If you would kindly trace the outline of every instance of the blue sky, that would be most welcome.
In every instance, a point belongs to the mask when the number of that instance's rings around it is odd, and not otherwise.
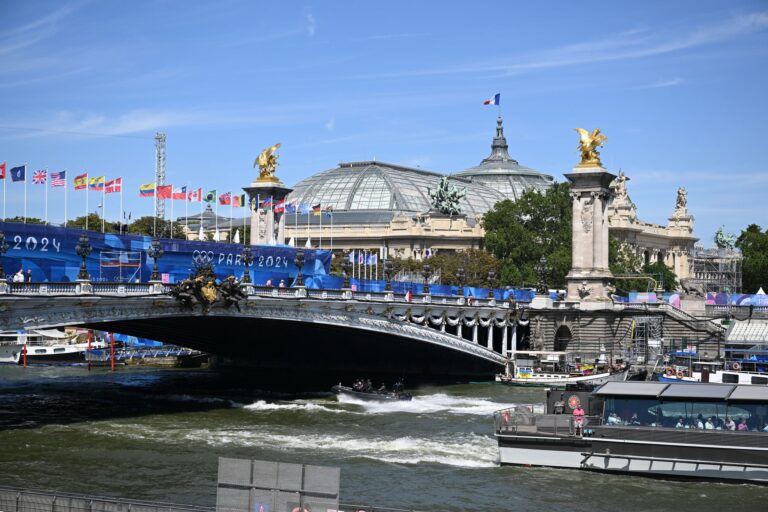
[[[37,168],[125,178],[125,209],[136,215],[152,214],[152,200],[138,198],[138,184],[154,181],[154,131],[166,131],[168,182],[235,192],[254,178],[253,160],[262,148],[281,141],[279,176],[288,185],[342,161],[374,159],[451,173],[475,165],[488,154],[497,111],[481,102],[500,91],[510,152],[520,163],[554,175],[558,181],[578,162],[576,127],[599,128],[610,138],[602,152],[604,165],[617,174],[620,168],[630,177],[629,191],[643,220],[664,224],[674,208],[676,187],[685,186],[697,234],[708,247],[719,225],[736,234],[751,222],[767,227],[768,156],[768,4],[764,1],[690,1],[606,2],[590,7],[578,2],[324,2],[313,3],[233,1],[31,2],[0,0],[0,161]],[[8,216],[22,213],[23,186],[7,183]],[[43,216],[43,189],[28,183],[28,216]],[[53,222],[63,219],[63,192],[49,188],[49,217]],[[84,193],[69,190],[69,215],[82,214]],[[109,198],[107,217],[117,217],[117,199]],[[91,211],[100,200],[94,192],[90,200]]]

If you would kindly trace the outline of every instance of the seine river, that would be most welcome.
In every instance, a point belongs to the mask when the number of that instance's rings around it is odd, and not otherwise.
[[[218,457],[223,456],[341,467],[341,501],[345,503],[430,511],[563,511],[567,510],[634,511],[766,510],[768,488],[746,485],[676,482],[539,468],[499,467],[492,429],[492,412],[509,404],[543,402],[544,392],[487,383],[417,388],[413,401],[394,404],[369,404],[339,401],[331,394],[302,395],[271,393],[249,387],[244,379],[231,379],[212,371],[122,370],[115,372],[68,367],[0,367],[0,485],[211,506],[215,504]]]

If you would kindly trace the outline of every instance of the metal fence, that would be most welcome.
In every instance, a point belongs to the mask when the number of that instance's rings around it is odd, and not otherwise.
[[[125,499],[110,497],[81,495],[62,492],[53,492],[0,486],[0,512],[230,512],[225,509],[208,506],[201,506]],[[335,510],[325,509],[321,512],[423,512],[416,509],[391,508],[365,505],[345,504],[340,503]],[[312,511],[317,512],[318,508]]]

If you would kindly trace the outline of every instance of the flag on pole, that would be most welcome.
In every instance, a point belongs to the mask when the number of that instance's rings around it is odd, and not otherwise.
[[[484,101],[482,105],[500,105],[500,93],[497,93],[490,99]]]
[[[411,302],[412,300],[412,294],[411,290],[408,290],[405,295],[405,299],[407,302]]]
[[[156,187],[156,197],[159,199],[172,199],[172,185],[162,185]]]
[[[326,216],[331,217],[333,216],[333,207],[331,204],[324,209]]]
[[[193,190],[188,193],[188,198],[187,196],[188,201],[193,202],[200,202],[202,198],[202,190],[203,189],[199,188],[197,190]]]
[[[222,205],[231,205],[232,203],[232,197],[230,191],[219,196],[219,204]]]
[[[266,209],[272,207],[273,205],[272,197],[271,197],[262,201],[260,207]]]
[[[0,165],[0,179],[6,179],[6,162],[2,162]]]
[[[206,193],[204,197],[204,201],[208,203],[215,203],[216,199],[216,191],[215,189]]]
[[[93,177],[95,178],[90,178],[88,182],[88,186],[89,190],[98,191],[103,191],[105,183],[105,176],[101,175],[103,176]]]
[[[86,189],[88,184],[88,174],[87,173],[80,175],[76,176],[73,181],[74,189],[77,190]]]
[[[58,172],[51,172],[51,187],[61,187],[66,185],[66,171],[62,171]]]
[[[313,215],[318,216],[322,215],[321,214],[321,204],[319,203],[317,204],[312,206],[312,211]]]
[[[275,213],[281,213],[285,212],[285,198],[281,200],[276,202],[274,206],[274,209]]]
[[[156,185],[153,181],[153,183],[149,183],[140,185],[139,190],[141,197],[155,197],[155,191]]]
[[[46,183],[47,177],[47,171],[45,170],[38,170],[33,173],[32,180],[34,184],[40,184],[44,185]]]
[[[105,194],[114,193],[122,193],[122,178],[120,177],[105,183]]]
[[[294,200],[285,204],[285,213],[296,213],[297,211],[297,204],[295,200]]]
[[[304,214],[309,214],[311,210],[309,205],[305,203],[303,203],[299,205],[298,210],[299,208],[299,213]]]
[[[241,194],[243,195],[238,195],[232,196],[232,203],[234,207],[243,207],[246,205],[245,194]]]
[[[11,178],[13,182],[26,181],[26,165],[15,167],[10,169]]]
[[[187,195],[186,191],[187,187],[183,186],[175,189],[172,192],[172,199],[177,200],[185,200],[187,199]]]

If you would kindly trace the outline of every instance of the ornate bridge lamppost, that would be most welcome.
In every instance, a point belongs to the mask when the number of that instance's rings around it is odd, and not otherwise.
[[[86,257],[93,251],[88,237],[84,232],[80,237],[75,247],[76,254],[82,258],[81,266],[77,278],[80,281],[89,281],[90,277],[86,268]]]
[[[547,295],[549,291],[547,284],[547,279],[549,272],[549,266],[546,258],[543,254],[539,261],[536,265],[535,269],[538,279],[536,294]]]
[[[383,264],[383,272],[386,280],[385,285],[385,291],[392,291],[391,280],[393,272],[393,263],[389,260],[385,260]]]
[[[249,284],[252,282],[251,279],[249,267],[254,260],[251,249],[249,245],[245,245],[242,251],[242,260],[245,266],[245,272],[241,283]]]
[[[429,280],[432,274],[432,270],[430,264],[424,264],[422,268],[422,272],[421,273],[424,279],[423,292],[425,296],[430,294],[429,284]]]
[[[295,283],[297,287],[302,287],[304,286],[302,270],[305,260],[305,255],[303,249],[298,249],[294,256],[294,263],[298,270],[297,278]]]
[[[350,275],[352,267],[352,264],[350,260],[348,255],[345,255],[342,261],[341,265],[343,273],[343,278],[344,278],[342,287],[345,289],[351,288],[350,283]]]
[[[10,245],[7,243],[5,235],[3,231],[0,231],[0,258],[6,253]],[[0,280],[5,280],[5,275],[4,270],[2,264],[2,260],[0,259]]]
[[[463,288],[465,280],[465,269],[462,267],[458,267],[456,271],[456,277],[459,283],[457,293],[458,297],[464,297],[464,292]]]
[[[150,277],[150,281],[160,281],[161,279],[160,275],[158,271],[158,259],[162,257],[164,253],[164,251],[161,246],[159,239],[155,238],[151,242],[149,247],[147,251],[148,256],[152,258],[154,262],[153,271]]]
[[[489,287],[488,298],[493,299],[494,299],[494,287],[496,280],[496,272],[493,270],[489,270],[487,275],[487,279],[489,284]]]

